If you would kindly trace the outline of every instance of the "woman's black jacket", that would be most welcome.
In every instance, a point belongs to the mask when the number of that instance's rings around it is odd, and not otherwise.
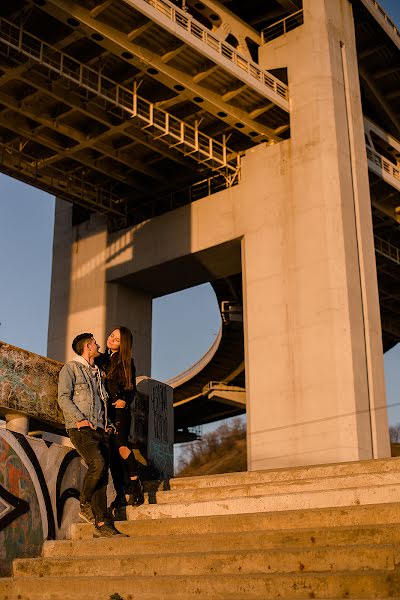
[[[110,405],[118,399],[124,400],[126,402],[127,406],[132,404],[136,391],[136,371],[133,359],[131,359],[132,379],[133,388],[129,390],[125,389],[124,385],[114,377],[105,379],[105,385],[109,398]],[[95,360],[95,364],[107,374],[110,372],[113,362],[117,360],[118,356],[117,352],[112,354],[107,352],[99,355]]]

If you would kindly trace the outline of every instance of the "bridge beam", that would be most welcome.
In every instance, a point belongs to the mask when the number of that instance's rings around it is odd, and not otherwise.
[[[280,138],[276,136],[273,129],[251,119],[246,111],[222,100],[221,95],[194,81],[195,75],[190,75],[164,61],[162,57],[138,44],[126,34],[93,18],[85,8],[70,0],[51,0],[42,9],[56,18],[66,22],[70,16],[76,18],[85,28],[102,36],[103,40],[97,43],[118,56],[128,53],[133,56],[127,60],[141,70],[145,63],[158,71],[156,78],[171,89],[178,83],[186,89],[180,94],[181,98],[193,99],[193,97],[200,97],[204,100],[203,106],[211,113],[217,116],[220,112],[226,113],[230,118],[242,123],[253,130],[276,141]]]

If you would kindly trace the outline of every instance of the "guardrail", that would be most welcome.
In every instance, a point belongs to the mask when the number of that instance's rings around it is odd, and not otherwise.
[[[287,101],[289,98],[288,86],[283,83],[267,71],[262,70],[257,64],[247,59],[243,56],[232,46],[226,42],[221,40],[196,20],[188,13],[175,6],[167,0],[140,0],[151,6],[165,17],[174,23],[178,27],[183,29],[198,41],[202,42],[207,46],[238,67],[250,76]],[[132,6],[137,5],[138,0],[124,0]]]
[[[53,165],[46,167],[45,160],[36,158],[10,146],[0,142],[0,164],[7,173],[52,194],[56,194],[69,200],[72,198],[79,203],[85,206],[90,206],[98,211],[111,216],[126,219],[127,213],[127,205],[121,197],[100,186],[69,173]]]
[[[159,108],[149,101],[137,94],[137,85],[130,89],[105,76],[101,72],[91,68],[43,41],[22,28],[5,19],[0,18],[0,43],[15,50],[33,61],[101,98],[111,105],[117,107],[128,114],[130,118],[135,117],[142,123],[142,128],[153,134],[154,138],[200,163],[207,163],[213,168],[217,169],[226,168],[236,172],[237,166],[236,153],[227,147],[225,141],[220,142],[201,132],[197,126],[192,126]]]
[[[395,167],[393,164],[381,155],[377,153],[367,146],[367,155],[368,161],[374,172],[375,172],[383,178],[385,179],[385,174],[389,176],[399,183],[395,187],[400,190],[400,169]]]
[[[163,194],[155,195],[152,199],[142,203],[136,208],[130,210],[129,217],[129,222],[136,225],[145,220],[159,216],[165,213],[221,191],[238,184],[240,180],[240,167],[237,174],[231,178],[217,171],[214,175],[197,182],[189,186]],[[114,231],[125,226],[124,221],[121,225],[117,218],[115,221]]]
[[[385,257],[400,265],[400,249],[393,245],[387,241],[382,239],[375,235],[374,237],[375,247],[375,251]]]
[[[398,37],[400,42],[400,31],[381,6],[376,0],[364,0],[364,3],[368,2],[371,6],[373,6],[380,15],[386,22],[388,26],[392,29],[394,34]]]
[[[263,44],[274,39],[283,35],[301,25],[304,23],[304,16],[302,9],[278,21],[264,29],[261,33],[261,38]]]

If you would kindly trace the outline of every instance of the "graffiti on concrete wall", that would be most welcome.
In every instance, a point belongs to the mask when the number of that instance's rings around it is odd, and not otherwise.
[[[150,423],[149,432],[149,454],[158,470],[162,474],[163,478],[169,478],[173,473],[173,436],[172,413],[172,401],[171,388],[164,384],[156,382],[152,382],[150,389],[150,395],[149,399],[150,403],[149,418]]]
[[[165,385],[161,384],[157,384],[152,387],[151,399],[154,423],[154,437],[160,442],[168,443],[168,420],[167,397],[167,389]]]
[[[12,560],[16,557],[39,555],[43,540],[50,539],[64,538],[71,522],[77,518],[78,502],[67,503],[69,498],[78,498],[81,485],[82,469],[79,456],[73,448],[47,443],[40,439],[33,438],[1,428],[0,433],[0,459],[2,467],[0,473],[0,576],[9,574]]]
[[[138,448],[145,449],[147,445],[148,431],[148,415],[149,411],[148,402],[148,398],[142,394],[137,393],[132,404],[131,411],[131,423],[130,440],[134,447]]]
[[[2,413],[14,411],[53,423],[61,428],[63,424],[62,414],[57,402],[57,390],[58,374],[63,364],[10,345],[0,341],[0,394]]]

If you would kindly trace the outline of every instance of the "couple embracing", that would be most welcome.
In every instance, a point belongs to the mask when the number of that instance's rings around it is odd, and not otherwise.
[[[101,354],[97,343],[92,333],[83,333],[75,337],[72,343],[72,347],[77,356],[63,366],[59,374],[58,402],[63,412],[67,431],[73,444],[86,463],[88,469],[83,481],[80,497],[80,509],[79,516],[84,520],[95,525],[97,537],[109,537],[120,534],[108,517],[107,498],[108,469],[110,468],[116,493],[116,497],[109,508],[114,509],[129,504],[138,506],[144,502],[142,487],[138,475],[138,465],[128,442],[131,420],[131,407],[136,390],[134,361],[131,356],[132,346],[132,333],[128,328],[121,326],[114,329],[108,337],[106,353]],[[126,503],[126,494],[130,495]]]

